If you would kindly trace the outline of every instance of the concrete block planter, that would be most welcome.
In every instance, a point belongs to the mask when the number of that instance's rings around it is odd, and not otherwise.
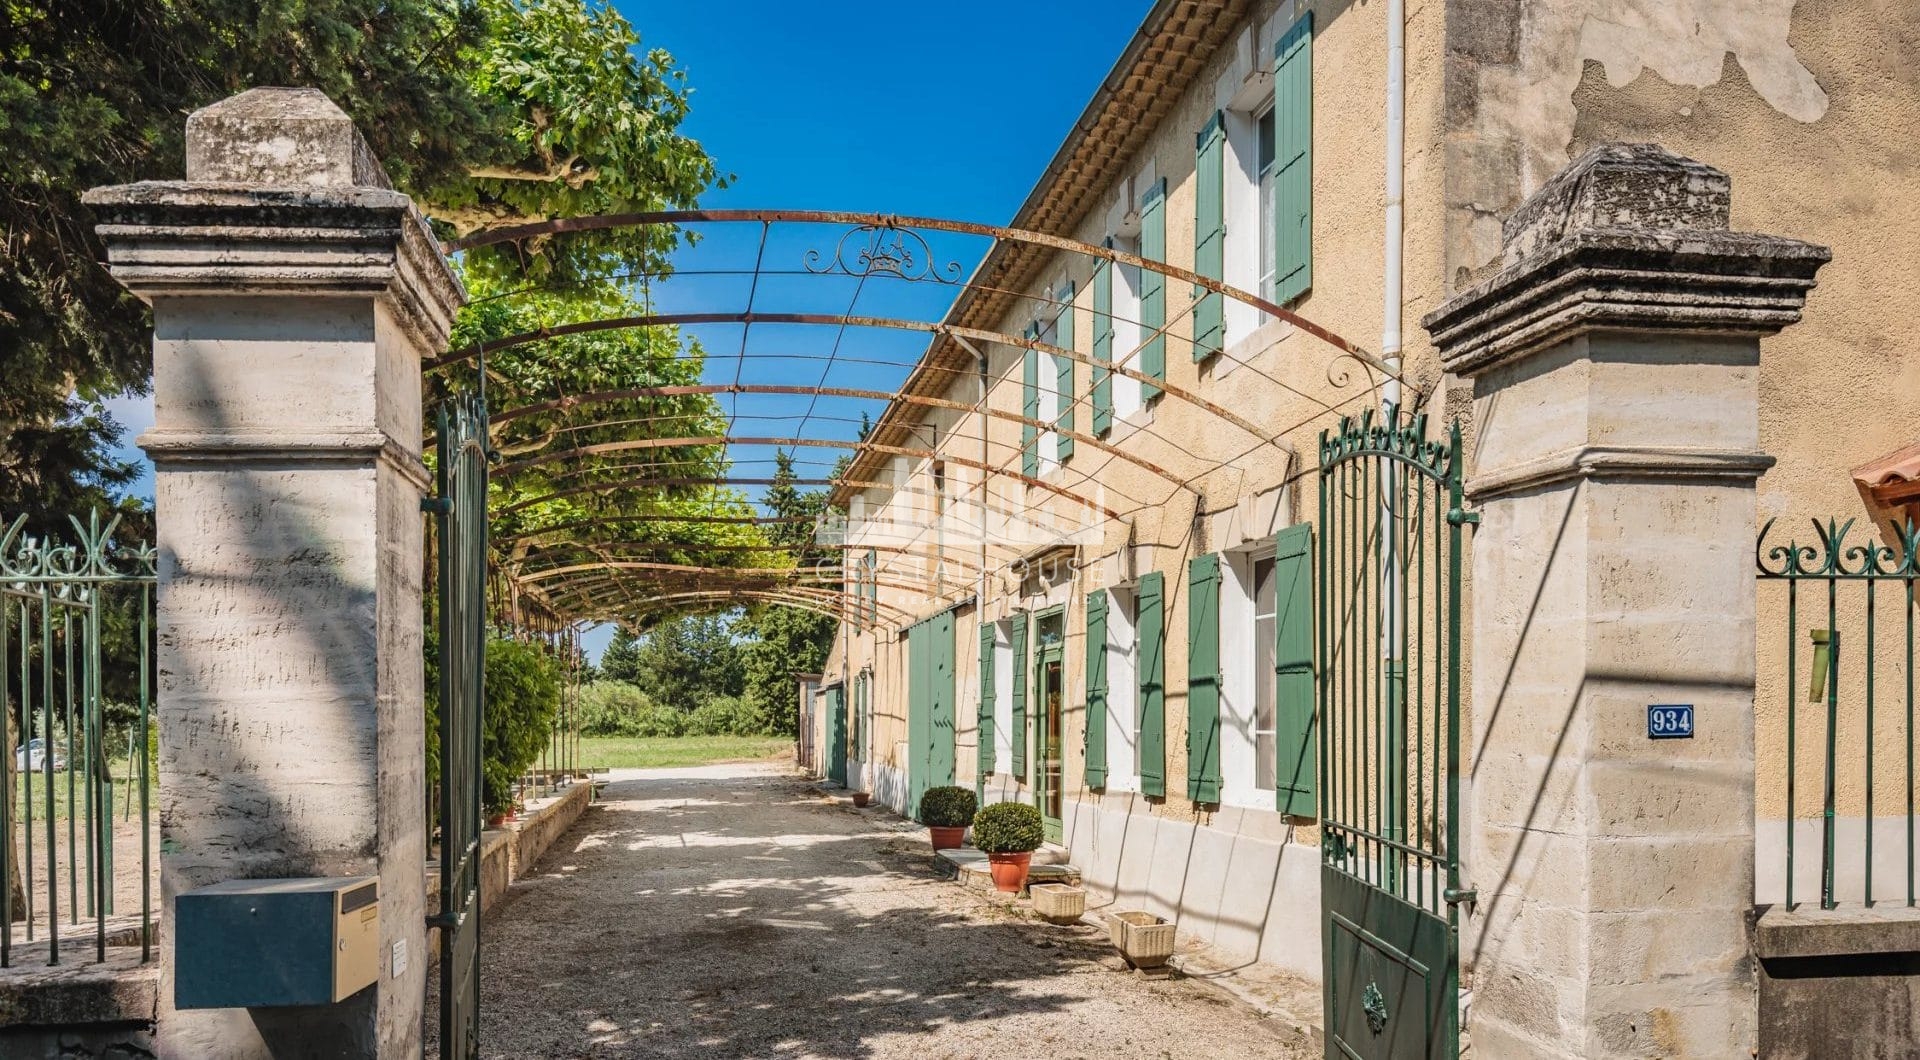
[[[1111,915],[1109,922],[1111,942],[1134,968],[1155,968],[1165,965],[1174,953],[1175,925],[1161,917],[1144,911],[1122,911]]]
[[[1061,925],[1078,922],[1086,910],[1086,893],[1083,888],[1056,883],[1034,883],[1028,887],[1034,911],[1048,922]]]

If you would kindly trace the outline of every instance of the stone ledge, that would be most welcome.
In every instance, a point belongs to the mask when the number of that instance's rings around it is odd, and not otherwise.
[[[935,855],[936,865],[944,876],[970,889],[995,890],[990,873],[987,854],[972,847],[940,850]],[[1034,860],[1029,867],[1028,884],[1057,883],[1081,886],[1081,872],[1073,866],[1062,861],[1041,861],[1041,857],[1049,851],[1036,851]]]
[[[109,949],[106,963],[79,962],[57,965],[16,966],[0,971],[0,1028],[43,1027],[81,1028],[111,1024],[151,1025],[156,1018],[159,994],[160,966],[157,953],[147,964],[140,964],[138,947]]]
[[[237,430],[168,430],[156,428],[140,435],[135,441],[158,466],[207,465],[230,465],[256,467],[265,462],[280,461],[314,464],[369,466],[383,459],[424,491],[432,488],[432,477],[418,449],[382,431],[299,433]]]
[[[1517,465],[1476,475],[1466,483],[1466,492],[1475,502],[1577,479],[1623,479],[1698,482],[1720,481],[1749,485],[1775,464],[1774,458],[1761,452],[1752,452],[1662,447],[1619,447],[1585,446],[1568,449]]]
[[[82,197],[101,221],[95,228],[108,247],[108,267],[115,278],[145,301],[158,296],[228,296],[254,294],[370,295],[391,297],[403,321],[429,350],[441,349],[466,293],[423,218],[404,194],[379,187],[270,186],[227,182],[151,181],[89,190]]]
[[[1754,939],[1755,955],[1763,960],[1904,953],[1920,955],[1920,910],[1903,906],[1845,906],[1831,910],[1805,907],[1790,911],[1782,906],[1766,907],[1756,923]]]

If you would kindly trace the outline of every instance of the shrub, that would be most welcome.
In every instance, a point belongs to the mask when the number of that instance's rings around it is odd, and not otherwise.
[[[687,715],[686,735],[701,736],[744,736],[760,734],[764,729],[764,721],[753,707],[737,696],[715,695]]]
[[[686,728],[685,713],[661,707],[641,689],[623,681],[601,680],[581,687],[579,698],[580,729],[584,735],[634,737],[681,736]]]
[[[631,717],[621,735],[640,737],[680,737],[688,734],[688,715],[684,712],[656,704],[649,703]]]
[[[506,813],[513,808],[513,783],[538,757],[550,739],[559,704],[562,679],[561,664],[542,647],[503,637],[490,637],[485,646],[484,775],[483,804],[488,814]]]
[[[976,795],[971,789],[955,786],[930,787],[922,796],[918,806],[918,820],[929,827],[964,827],[973,821],[978,807]]]
[[[1043,822],[1039,808],[1027,804],[1004,802],[991,805],[979,811],[973,821],[973,838],[976,848],[987,853],[1023,853],[1038,849],[1044,842]]]

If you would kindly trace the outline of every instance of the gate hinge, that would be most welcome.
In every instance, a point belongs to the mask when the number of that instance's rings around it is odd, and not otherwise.
[[[425,513],[446,514],[452,512],[452,499],[447,497],[422,497],[420,504],[420,510]]]
[[[1456,526],[1469,525],[1478,525],[1481,519],[1480,513],[1467,511],[1463,509],[1456,508],[1447,512],[1447,518],[1449,523]]]
[[[1477,889],[1447,889],[1442,893],[1443,900],[1449,904],[1477,903]]]

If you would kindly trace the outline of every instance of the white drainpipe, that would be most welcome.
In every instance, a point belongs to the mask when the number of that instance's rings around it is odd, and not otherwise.
[[[1403,391],[1398,376],[1402,362],[1405,111],[1406,89],[1405,0],[1386,0],[1388,64],[1387,70],[1385,178],[1386,198],[1383,286],[1383,324],[1381,356],[1395,375],[1385,380],[1382,390],[1382,404],[1399,404]]]

